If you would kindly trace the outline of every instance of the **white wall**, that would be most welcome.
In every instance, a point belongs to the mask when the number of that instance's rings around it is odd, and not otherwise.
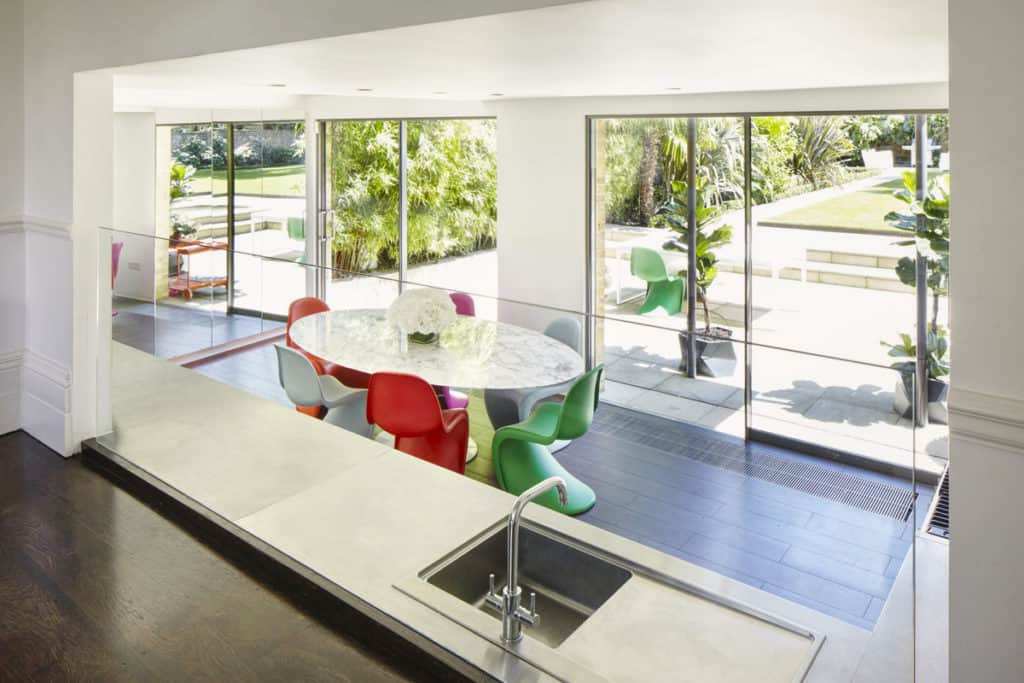
[[[595,115],[754,113],[815,111],[900,110],[947,107],[947,84],[925,84],[912,86],[830,89],[645,97],[530,99],[493,102],[488,106],[498,117],[498,211],[499,291],[502,298],[584,312],[586,300],[586,116]],[[504,304],[501,315],[508,320],[539,327],[558,314]]]
[[[24,155],[22,94],[23,90],[22,36],[21,31],[22,7],[20,2],[0,3],[0,91],[3,95],[0,99],[0,434],[17,429],[20,424],[20,369],[24,344],[24,273],[25,246],[22,204],[24,188],[21,164]]]
[[[155,115],[151,113],[119,113],[114,115],[113,144],[113,221],[111,227],[123,232],[114,235],[114,239],[124,243],[115,289],[117,295],[144,301],[154,301],[154,256],[156,252],[153,240],[136,234],[153,235],[155,227],[156,157]]]
[[[1024,141],[1016,130],[1017,119],[1024,106],[1021,79],[1024,68],[1019,29],[1024,23],[1024,5],[1018,0],[949,0],[951,154],[953,174],[951,273],[951,326],[955,331],[951,410],[952,527],[950,579],[950,681],[983,683],[1024,680],[1024,589],[1024,547],[1019,519],[1024,471],[1024,364],[1018,360],[1024,324],[1019,286],[1021,233],[1016,201],[1024,182]]]
[[[396,0],[368,3],[351,0],[306,0],[299,8],[273,0],[184,0],[171,4],[155,0],[74,2],[70,0],[8,0],[0,5],[0,49],[14,53],[12,59],[4,54],[0,75],[4,94],[0,107],[4,117],[25,118],[24,151],[14,162],[25,184],[5,193],[0,208],[18,216],[19,230],[28,229],[23,249],[12,243],[0,249],[0,272],[25,272],[25,290],[32,300],[23,335],[15,326],[12,337],[22,337],[30,353],[39,350],[40,366],[48,369],[35,375],[51,385],[36,392],[35,400],[46,394],[50,416],[41,418],[36,400],[28,402],[36,412],[31,422],[22,417],[23,426],[54,449],[65,453],[78,439],[56,439],[54,425],[58,403],[75,403],[75,433],[79,437],[94,433],[95,411],[85,405],[96,401],[97,356],[98,326],[108,326],[95,290],[101,262],[97,261],[96,220],[110,221],[75,195],[76,184],[111,199],[113,177],[110,165],[101,161],[90,183],[75,178],[74,150],[88,148],[87,139],[110,141],[113,125],[112,97],[94,82],[81,90],[107,101],[106,117],[89,115],[87,125],[75,126],[75,73],[123,65],[458,18],[562,4],[562,0],[438,0],[430,3]],[[63,383],[75,369],[74,399]],[[21,70],[23,90],[10,74]],[[16,36],[18,26],[24,28],[20,41]],[[52,295],[43,301],[41,292]]]

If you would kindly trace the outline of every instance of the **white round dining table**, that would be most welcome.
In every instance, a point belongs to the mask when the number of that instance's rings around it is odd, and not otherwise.
[[[455,322],[443,331],[438,342],[432,344],[402,343],[398,330],[386,320],[386,309],[329,310],[304,317],[293,323],[290,332],[293,342],[306,351],[326,361],[371,374],[377,372],[398,372],[416,375],[433,385],[472,389],[523,389],[557,385],[576,378],[584,371],[583,359],[574,349],[542,333],[515,325],[459,315]]]
[[[529,389],[561,384],[577,377],[584,371],[583,359],[576,351],[561,342],[536,331],[511,324],[458,315],[455,322],[443,331],[435,344],[420,344],[402,339],[397,328],[388,322],[386,309],[330,310],[304,317],[293,323],[290,332],[291,340],[304,350],[326,361],[369,374],[377,372],[397,372],[417,375],[432,385],[469,389]],[[476,456],[476,444],[471,441],[467,462]]]

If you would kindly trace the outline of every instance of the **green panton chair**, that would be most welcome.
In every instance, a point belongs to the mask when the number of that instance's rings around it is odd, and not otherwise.
[[[569,389],[562,402],[540,402],[526,420],[496,430],[492,443],[492,458],[499,485],[506,491],[518,495],[535,484],[551,476],[563,477],[567,487],[568,501],[564,507],[560,505],[555,491],[551,490],[536,499],[538,503],[567,514],[576,515],[588,510],[597,502],[594,491],[563,468],[546,446],[557,440],[575,439],[584,435],[591,425],[599,398],[598,389],[604,365],[600,365],[578,377]]]
[[[635,247],[631,249],[630,264],[631,274],[647,282],[647,295],[639,310],[641,314],[648,313],[659,307],[663,308],[669,315],[680,313],[685,289],[685,280],[668,275],[663,259],[657,251],[647,248]]]

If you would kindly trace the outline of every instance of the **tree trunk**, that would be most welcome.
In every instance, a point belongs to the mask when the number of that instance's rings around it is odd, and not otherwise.
[[[655,212],[654,199],[655,182],[660,138],[659,130],[652,126],[644,130],[643,151],[640,166],[638,204],[641,219],[644,225],[649,225]]]

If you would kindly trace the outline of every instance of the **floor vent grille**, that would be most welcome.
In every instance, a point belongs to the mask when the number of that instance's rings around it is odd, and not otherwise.
[[[905,487],[849,473],[839,469],[806,461],[773,455],[737,438],[735,444],[723,443],[721,435],[716,434],[714,439],[694,436],[694,429],[670,420],[604,404],[595,417],[593,430],[612,436],[627,432],[629,439],[700,462],[732,471],[903,522],[909,519],[918,495],[909,484]]]
[[[941,481],[937,497],[937,501],[930,517],[927,529],[928,533],[942,538],[949,539],[950,528],[949,487],[949,469],[947,468]]]

